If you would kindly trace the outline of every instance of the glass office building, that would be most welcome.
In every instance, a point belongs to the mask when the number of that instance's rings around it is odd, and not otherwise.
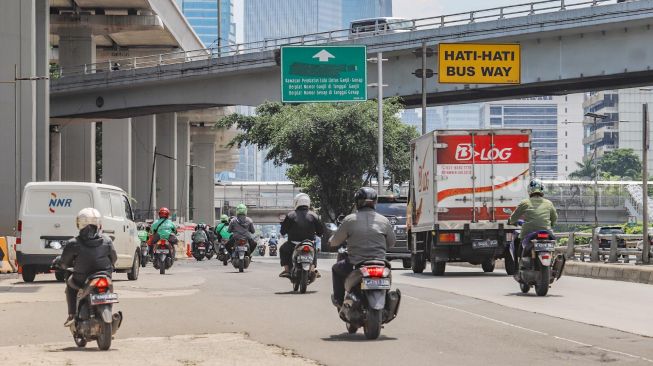
[[[349,28],[351,21],[370,18],[383,17],[392,17],[392,0],[342,0],[342,29],[346,29]]]
[[[218,1],[220,1],[220,34],[220,42],[224,50],[227,50],[230,44],[235,44],[236,40],[236,26],[234,21],[233,4],[233,0],[176,0],[186,18],[205,46],[217,48],[218,44]]]

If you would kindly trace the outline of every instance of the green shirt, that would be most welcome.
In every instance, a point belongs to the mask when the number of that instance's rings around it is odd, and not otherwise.
[[[226,223],[221,223],[216,226],[215,231],[216,235],[217,235],[223,239],[229,240],[231,238],[231,234],[228,230],[228,224]]]
[[[161,218],[152,224],[151,228],[152,232],[159,234],[160,238],[167,240],[172,233],[177,233],[176,227],[174,223],[168,219]]]
[[[509,224],[516,224],[519,219],[523,218],[525,221],[520,234],[520,238],[521,238],[530,233],[543,230],[547,230],[551,231],[553,226],[555,225],[558,217],[557,212],[551,201],[539,196],[534,196],[520,202],[520,203],[509,219]]]

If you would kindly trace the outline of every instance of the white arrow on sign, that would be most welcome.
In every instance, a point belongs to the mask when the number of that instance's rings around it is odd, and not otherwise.
[[[313,56],[313,58],[319,58],[317,59],[321,62],[328,62],[330,58],[334,58],[336,57],[324,49],[322,50]]]

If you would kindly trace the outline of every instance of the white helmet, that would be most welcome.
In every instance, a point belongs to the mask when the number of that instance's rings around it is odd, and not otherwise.
[[[294,205],[295,209],[302,206],[310,207],[311,203],[310,198],[307,194],[303,193],[300,193],[295,196],[294,201]]]
[[[99,230],[101,227],[101,214],[97,209],[93,208],[84,208],[77,214],[76,223],[78,229],[80,230],[84,228],[89,225],[95,225]]]

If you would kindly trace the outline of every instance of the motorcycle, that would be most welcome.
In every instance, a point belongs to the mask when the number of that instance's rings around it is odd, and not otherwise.
[[[265,256],[265,244],[259,244],[257,250],[258,248],[258,252],[260,256]]]
[[[171,251],[169,248],[169,242],[163,238],[162,240],[155,244],[154,249],[153,264],[154,268],[159,270],[161,275],[165,274],[165,271],[171,267],[174,262]]]
[[[294,242],[292,243],[296,244],[292,257],[292,266],[289,279],[293,285],[293,291],[297,292],[298,291],[303,294],[305,293],[308,285],[316,280],[315,268],[313,264],[316,253],[314,241],[306,240],[300,243]]]
[[[221,240],[218,244],[217,248],[217,259],[222,262],[224,266],[226,266],[229,260],[229,254],[224,243]]]
[[[248,268],[251,259],[248,253],[249,248],[248,245],[248,241],[245,239],[237,239],[235,245],[232,256],[232,263],[233,267],[239,270],[239,272],[244,272],[244,269]]]
[[[268,250],[269,256],[277,256],[277,244],[269,244],[268,246]]]
[[[347,329],[350,334],[356,333],[359,328],[363,327],[366,339],[375,339],[379,337],[382,325],[390,322],[396,318],[401,300],[401,293],[399,289],[391,291],[391,273],[390,262],[373,260],[363,262],[349,275],[345,283],[347,291],[343,305],[340,309],[339,314],[340,318],[346,322]]]
[[[140,263],[143,268],[146,267],[147,263],[152,260],[150,253],[150,248],[147,243],[147,242],[143,241],[140,246],[141,254],[140,252],[141,258]]]
[[[518,255],[514,243],[511,244],[511,252],[513,259],[518,258],[519,269],[514,276],[515,280],[519,283],[522,293],[528,293],[532,287],[535,287],[535,291],[538,296],[546,296],[551,284],[562,276],[566,260],[563,254],[555,255],[555,239],[552,233],[548,231],[538,231],[531,241],[532,247],[528,256]]]
[[[215,251],[215,247],[213,243],[209,240],[207,243],[206,255],[205,255],[207,260],[211,260],[214,255],[216,254]]]
[[[202,242],[195,242],[197,243],[193,243],[193,247],[192,254],[194,258],[198,261],[202,261],[206,255],[207,252],[206,247],[206,243]]]

